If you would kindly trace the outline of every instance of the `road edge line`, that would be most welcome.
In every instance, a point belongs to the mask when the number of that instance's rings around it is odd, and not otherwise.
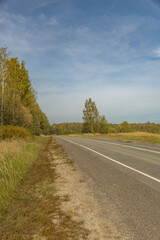
[[[66,141],[71,142],[71,143],[82,147],[101,156],[109,160],[122,166],[127,168],[140,174],[153,180],[159,183],[160,183],[160,179],[158,179],[147,174],[131,167],[125,164],[118,162],[118,161],[111,158],[107,156],[96,151],[85,146],[77,143],[74,143],[73,141],[60,137],[62,139]]]

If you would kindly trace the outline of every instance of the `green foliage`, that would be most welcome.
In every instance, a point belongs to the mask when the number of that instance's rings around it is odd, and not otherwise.
[[[98,118],[100,119],[97,121],[97,132],[103,134],[107,134],[109,131],[109,126],[107,121],[104,115]]]
[[[20,127],[12,126],[4,126],[0,127],[0,139],[4,139],[17,138],[24,138],[22,139],[33,137],[33,135],[31,135],[31,133],[24,128]]]
[[[109,124],[109,133],[120,133],[127,132],[125,133],[134,132],[141,132],[156,133],[160,133],[160,124],[150,123],[151,122],[141,123],[130,123],[129,125],[129,123],[125,121],[121,124]]]
[[[55,124],[52,125],[51,130],[52,133],[58,135],[76,134],[81,134],[82,132],[82,125],[84,124],[80,123],[76,123],[75,122],[71,123],[67,123]]]
[[[87,99],[86,98],[85,104],[85,108],[83,110],[83,119],[84,121],[82,131],[84,133],[100,133],[104,134],[108,133],[109,130],[108,123],[104,115],[102,116],[100,116],[98,110],[94,101],[93,102],[91,98]]]
[[[111,126],[111,123],[109,126],[108,133],[116,133],[117,132],[115,128]]]
[[[131,124],[133,131],[149,132],[150,133],[160,133],[160,124],[150,123],[152,122],[147,122],[145,123]]]
[[[132,129],[130,124],[126,121],[123,122],[123,123],[119,125],[119,132],[127,132],[125,133],[129,132],[127,133],[132,132]]]
[[[85,108],[83,110],[83,119],[84,121],[83,132],[89,132],[94,133],[97,129],[96,130],[97,126],[97,123],[99,119],[99,113],[95,103],[91,98],[87,99],[86,98],[85,104]]]
[[[10,125],[23,127],[29,129],[32,133],[37,135],[42,134],[50,134],[50,125],[46,116],[42,111],[36,101],[36,95],[34,90],[31,85],[31,83],[27,69],[26,70],[24,61],[19,62],[17,58],[9,58],[7,52],[7,48],[0,48],[0,118],[1,126],[6,125]]]
[[[96,130],[95,132],[103,134],[113,133],[134,132],[145,132],[156,133],[160,133],[160,124],[148,123],[144,123],[130,124],[126,122],[124,122],[121,124],[112,124],[107,122],[104,115],[96,122],[95,128]],[[53,124],[51,128],[51,133],[54,134],[58,135],[77,134],[86,133],[85,131],[87,128],[89,132],[90,127],[89,129],[88,123],[84,122],[85,123],[69,123]]]

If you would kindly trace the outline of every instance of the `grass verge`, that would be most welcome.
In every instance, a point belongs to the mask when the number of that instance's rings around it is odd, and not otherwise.
[[[143,132],[135,132],[131,133],[126,133],[108,134],[79,134],[69,135],[71,136],[84,137],[101,138],[109,139],[114,140],[127,141],[131,141],[140,142],[156,144],[160,144],[160,134],[156,134]]]
[[[38,152],[45,139],[40,137],[30,140],[20,140],[4,141],[0,142],[0,211],[1,213],[6,210],[7,207],[14,194],[15,191],[22,182],[24,178],[25,175],[30,167],[37,157]]]
[[[44,149],[40,152],[36,161],[32,165],[22,185],[14,195],[14,198],[10,205],[5,213],[1,214],[0,239],[3,240],[58,240],[87,239],[88,232],[83,227],[83,223],[79,222],[73,221],[71,216],[64,213],[61,209],[61,205],[62,199],[58,196],[57,191],[55,188],[54,181],[58,176],[55,172],[56,162],[55,164],[52,151],[56,152],[58,158],[64,155],[64,151],[61,146],[51,137],[45,145]]]

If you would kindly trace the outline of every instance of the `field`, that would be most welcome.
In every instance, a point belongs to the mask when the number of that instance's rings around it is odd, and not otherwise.
[[[69,136],[73,136],[84,137],[103,138],[115,140],[126,141],[131,141],[140,142],[156,144],[160,144],[160,134],[156,134],[144,132],[133,132],[131,133],[125,133],[107,134],[90,134],[92,133],[84,134],[73,134]]]

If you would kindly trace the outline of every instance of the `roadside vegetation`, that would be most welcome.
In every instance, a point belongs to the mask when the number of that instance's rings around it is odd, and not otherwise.
[[[0,48],[0,215],[6,212],[14,195],[19,189],[25,178],[27,173],[34,163],[43,144],[47,138],[43,136],[51,133],[51,128],[46,115],[42,111],[37,103],[35,90],[32,87],[28,71],[25,66],[24,61],[19,62],[18,57],[9,57],[7,48]]]
[[[43,149],[39,152],[38,157],[31,167],[23,181],[23,183],[14,194],[12,201],[5,212],[3,211],[0,212],[0,239],[3,240],[43,240],[47,239],[50,240],[55,239],[53,240],[87,239],[89,232],[84,227],[83,221],[77,221],[73,220],[71,215],[66,214],[61,208],[62,201],[68,201],[68,198],[62,198],[58,195],[58,191],[55,187],[55,180],[59,177],[56,173],[55,168],[56,166],[55,159],[66,159],[66,164],[73,164],[68,158],[61,145],[59,144],[52,138],[47,137]],[[22,147],[24,143],[18,143],[18,149]],[[44,139],[37,138],[39,142],[44,142]],[[25,149],[32,147],[26,144]],[[34,149],[38,149],[36,145]],[[37,144],[36,140],[35,144]]]
[[[160,144],[160,134],[149,133],[145,132],[134,132],[130,133],[121,133],[113,134],[109,134],[105,136],[104,137],[108,139],[118,140],[123,141],[131,141],[140,142],[156,144]]]
[[[46,115],[42,111],[37,103],[35,91],[32,87],[28,71],[25,66],[24,61],[19,62],[18,57],[9,57],[7,48],[0,48],[0,211],[6,210],[9,203],[12,198],[15,191],[23,180],[27,172],[37,157],[40,148],[45,138],[39,137],[40,138],[35,137],[42,134],[45,135],[50,134],[50,125]]]
[[[15,192],[23,181],[27,172],[35,160],[37,159],[38,153],[42,145],[46,139],[46,137],[37,137],[34,139],[30,139],[26,140],[22,139],[15,139],[11,141],[6,141],[8,140],[2,141],[0,143],[0,197],[0,213],[5,212],[10,202],[13,197]]]
[[[131,141],[140,142],[156,144],[160,144],[160,134],[155,134],[144,132],[133,132],[131,133],[125,133],[107,134],[100,134],[96,133],[94,134],[90,133],[82,134],[70,134],[69,136],[77,137],[81,137],[98,138],[102,138],[114,140],[124,141]]]

